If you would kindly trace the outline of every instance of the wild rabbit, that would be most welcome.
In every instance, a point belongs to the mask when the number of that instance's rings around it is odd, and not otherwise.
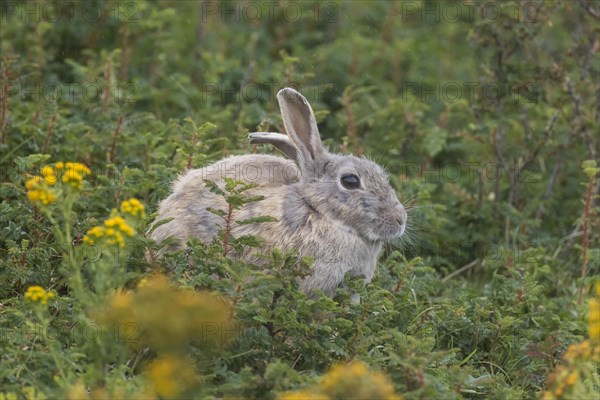
[[[283,88],[277,95],[287,136],[279,133],[250,133],[250,143],[270,143],[293,160],[267,155],[246,155],[229,157],[202,169],[190,170],[178,179],[171,195],[161,202],[157,220],[173,219],[153,230],[152,236],[158,243],[169,237],[176,237],[183,246],[189,237],[195,236],[208,244],[218,232],[223,221],[206,208],[227,209],[223,197],[209,191],[203,179],[209,179],[221,186],[225,176],[241,180],[251,175],[250,181],[260,185],[245,193],[249,195],[263,195],[264,200],[248,204],[237,211],[236,220],[268,215],[274,217],[278,221],[235,226],[231,232],[233,236],[256,235],[264,239],[269,245],[278,247],[285,251],[296,249],[300,255],[314,258],[313,272],[301,283],[302,289],[309,294],[318,288],[331,297],[348,271],[353,275],[364,275],[366,283],[370,282],[375,272],[377,258],[384,241],[401,236],[405,230],[407,215],[381,167],[368,159],[330,153],[322,145],[314,114],[307,100],[298,92],[290,88]]]

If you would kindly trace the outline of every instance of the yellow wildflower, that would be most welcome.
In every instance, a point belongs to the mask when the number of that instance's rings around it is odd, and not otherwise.
[[[64,172],[62,179],[63,182],[79,190],[82,186],[84,176],[88,175],[92,172],[88,167],[81,163],[67,162],[64,166],[65,171]],[[62,165],[60,169],[62,169]]]
[[[589,359],[591,356],[591,345],[589,339],[580,343],[570,345],[566,351],[564,355],[564,359],[570,362],[574,361],[578,359]]]
[[[135,230],[130,226],[126,222],[122,217],[118,216],[109,219],[105,221],[104,225],[110,229],[106,229],[107,236],[117,236],[121,233],[131,237],[135,235]],[[116,232],[113,228],[117,228],[120,232]]]
[[[95,239],[99,239],[105,235],[105,228],[98,226],[97,226],[88,230],[83,238],[83,242],[89,245],[91,245],[95,244]]]
[[[190,390],[197,382],[196,369],[194,365],[179,357],[171,355],[159,358],[151,363],[147,370],[147,375],[153,387],[156,394],[161,397],[168,398],[175,398],[180,396],[185,392]]]
[[[77,172],[73,170],[67,170],[64,174],[62,178],[62,181],[67,184],[77,189],[81,189],[83,182],[83,176]]]
[[[55,202],[56,201],[56,197],[52,192],[48,191],[39,191],[39,194],[40,200],[43,205],[47,205]]]
[[[98,238],[103,236],[105,232],[104,233],[104,228],[97,226],[95,227],[94,227],[88,231],[88,235],[90,235],[94,236]]]
[[[62,162],[57,162],[55,165],[56,170],[62,170],[64,167],[64,163]]]
[[[597,283],[595,286],[596,297],[589,300],[588,321],[588,331],[591,341],[597,344],[600,344],[600,283]]]
[[[123,248],[125,245],[124,235],[130,237],[135,236],[135,230],[129,225],[126,222],[123,218],[119,216],[108,218],[104,223],[105,227],[97,226],[89,229],[83,239],[84,242],[90,245],[93,245],[97,239],[103,238],[108,244],[112,245],[116,244]]]
[[[554,394],[559,398],[563,395],[564,391],[564,386],[562,385],[560,385],[555,389]]]
[[[166,278],[160,275],[146,277],[147,281],[139,284],[137,290],[126,292],[116,292],[108,298],[105,306],[99,307],[92,313],[97,321],[106,328],[117,326],[117,332],[127,345],[135,349],[143,348],[147,346],[172,354],[187,347],[190,340],[199,340],[202,346],[213,347],[223,343],[235,337],[236,327],[231,320],[231,307],[220,298],[207,293],[201,293],[172,286]],[[131,326],[135,326],[135,332],[131,332]]]
[[[26,185],[27,190],[32,190],[38,186],[42,181],[42,177],[38,176],[34,176],[34,177],[27,180]]]
[[[30,286],[25,294],[25,298],[35,303],[39,303],[45,305],[46,305],[48,301],[54,298],[55,296],[54,292],[50,291],[47,291],[40,286]]]
[[[600,301],[597,299],[591,299],[589,302],[588,328],[588,331],[591,341],[595,342],[600,345]]]
[[[280,395],[279,400],[321,399],[352,398],[361,398],[393,400],[400,400],[403,398],[394,393],[394,388],[388,376],[382,373],[376,372],[371,372],[363,362],[354,362],[347,365],[337,365],[333,367],[324,375],[320,385],[299,391],[293,392],[287,392]]]
[[[129,200],[125,200],[121,205],[121,212],[131,215],[135,217],[145,218],[145,208],[139,200],[135,198],[130,198]]]
[[[122,249],[125,245],[125,242],[120,232],[116,232],[116,231],[111,235],[108,234],[109,229],[108,231],[107,229],[107,243],[108,243],[112,245],[118,244]]]
[[[116,292],[111,299],[110,302],[111,307],[115,308],[116,309],[129,308],[131,305],[131,296],[126,292]]]
[[[325,375],[321,384],[322,388],[326,391],[333,388],[338,384],[340,380],[347,378],[354,379],[365,375],[368,373],[367,369],[364,364],[356,362],[346,366],[341,364],[335,366]]]
[[[45,182],[50,185],[54,185],[57,181],[57,178],[56,178],[54,169],[50,166],[46,165],[41,170],[41,174],[44,178]]]
[[[577,371],[572,371],[567,377],[565,381],[567,385],[573,386],[576,382],[577,383],[579,376]]]
[[[313,392],[306,390],[301,390],[294,392],[287,392],[279,396],[279,400],[328,400],[331,398],[323,394]]]
[[[41,176],[35,176],[27,181],[25,185],[28,191],[27,194],[28,199],[33,203],[40,203],[43,205],[47,205],[55,202],[56,198],[55,194],[47,188],[42,185],[43,181]]]
[[[85,176],[91,174],[91,170],[88,167],[81,163],[75,162],[67,162],[65,165],[67,171],[71,171],[75,172],[80,173]]]
[[[27,192],[28,199],[32,202],[37,202],[40,198],[40,196],[39,191],[35,190],[34,190]]]

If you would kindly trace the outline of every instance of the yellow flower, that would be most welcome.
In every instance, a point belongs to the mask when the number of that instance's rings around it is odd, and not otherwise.
[[[45,182],[50,185],[54,185],[57,181],[57,178],[56,178],[54,169],[50,166],[46,165],[48,166],[44,166],[41,170],[41,173],[44,178]]]
[[[559,398],[560,398],[564,392],[564,386],[560,385],[555,389],[554,394]]]
[[[108,219],[104,222],[105,227],[97,226],[89,229],[83,239],[86,244],[93,245],[97,239],[103,238],[107,244],[113,245],[118,244],[122,249],[125,245],[124,235],[130,237],[135,236],[135,230],[129,225],[126,222],[121,216],[115,216]]]
[[[42,191],[40,194],[40,199],[43,205],[44,204],[45,205],[53,203],[56,201],[56,197],[52,192],[48,191]]]
[[[39,303],[45,305],[46,305],[48,301],[54,298],[55,296],[54,292],[50,291],[47,291],[40,286],[30,286],[25,294],[25,298],[35,303]]]
[[[77,171],[71,170],[66,170],[62,178],[62,181],[67,184],[77,189],[81,189],[83,182],[83,176],[79,173]]]
[[[105,221],[106,231],[107,238],[110,243],[115,244],[119,244],[122,248],[124,245],[123,234],[130,237],[134,236],[135,230],[130,226],[126,222],[122,217],[118,216],[109,219]]]
[[[367,369],[363,363],[359,363],[355,362],[355,363],[350,364],[349,370],[350,374],[358,377],[363,376],[368,373]]]
[[[106,304],[92,312],[94,317],[103,327],[117,326],[118,332],[134,350],[149,346],[159,351],[165,351],[171,354],[186,348],[190,340],[199,340],[202,346],[213,347],[235,337],[236,326],[231,322],[231,309],[227,302],[217,296],[206,293],[197,292],[172,286],[164,276],[149,276],[144,284],[140,283],[134,291],[124,292],[116,292],[108,298]],[[130,326],[135,326],[135,332],[131,333]]]
[[[121,225],[123,223],[125,223],[125,221],[122,217],[116,216],[106,220],[104,224],[108,227],[113,227]]]
[[[363,362],[354,362],[348,365],[338,365],[333,367],[323,378],[320,385],[320,392],[323,394],[332,398],[345,398],[353,396],[360,398],[376,398],[390,400],[396,400],[400,398],[394,392],[394,388],[388,376],[382,373],[376,372],[371,372]]]
[[[36,202],[40,199],[40,195],[39,191],[35,190],[34,190],[27,192],[28,199],[32,202]]]
[[[48,180],[44,180],[39,176],[35,176],[28,180],[25,185],[28,191],[27,196],[30,202],[46,205],[56,202],[56,195],[41,183]]]
[[[567,385],[573,386],[576,382],[577,384],[578,378],[579,376],[577,371],[572,371],[567,377],[565,381]]]
[[[64,167],[64,163],[62,162],[57,162],[55,165],[56,170],[62,170]]]
[[[542,400],[554,400],[556,399],[552,393],[548,391],[544,392],[544,393],[542,397]]]
[[[594,287],[594,298],[590,299],[588,305],[589,305],[588,316],[588,331],[591,341],[597,345],[600,345],[600,282],[597,282]]]
[[[94,238],[98,239],[99,238],[103,237],[105,234],[105,228],[98,226],[97,226],[88,230],[83,238],[83,242],[89,245],[91,245],[95,244],[95,242]]]
[[[83,175],[87,175],[91,174],[91,170],[88,167],[81,163],[75,162],[67,162],[65,165],[67,171],[71,171],[83,174]]]
[[[279,400],[328,400],[331,398],[323,394],[313,392],[306,390],[302,390],[298,391],[292,392],[287,392],[279,396]]]
[[[335,387],[340,381],[346,378],[352,379],[366,375],[368,371],[364,364],[357,362],[355,362],[347,366],[342,364],[334,366],[324,377],[321,385],[324,390],[328,390]]]
[[[63,182],[79,190],[82,186],[84,176],[91,174],[91,171],[88,167],[81,163],[73,162],[68,162],[63,165],[61,164],[59,169],[59,163],[57,163],[56,168],[61,170],[64,168],[65,170],[62,179]]]
[[[121,212],[127,214],[137,217],[144,218],[145,216],[145,208],[139,200],[135,198],[130,198],[129,200],[125,200],[121,205]]]
[[[108,235],[107,233],[107,242],[112,245],[116,244],[120,246],[118,247],[124,248],[125,244],[123,237],[120,232],[116,232],[112,235]]]
[[[578,359],[588,359],[591,355],[591,348],[590,341],[587,340],[580,343],[570,345],[567,349],[564,356],[565,360],[570,362],[574,361]]]
[[[96,226],[89,230],[88,230],[87,234],[98,238],[103,236],[105,232],[103,227]]]
[[[588,331],[591,341],[597,343],[595,344],[600,344],[600,300],[595,298],[590,300],[589,300],[588,323]]]
[[[121,309],[130,307],[131,303],[131,296],[126,292],[118,292],[114,294],[110,301],[111,308],[112,307],[116,309]]]
[[[179,357],[171,355],[159,358],[151,363],[147,370],[147,375],[153,387],[156,394],[161,397],[168,398],[174,398],[178,397],[183,393],[191,389],[197,382],[196,369],[194,365]]]
[[[38,186],[42,181],[42,177],[38,176],[34,176],[34,177],[27,180],[26,185],[27,190],[32,190]]]

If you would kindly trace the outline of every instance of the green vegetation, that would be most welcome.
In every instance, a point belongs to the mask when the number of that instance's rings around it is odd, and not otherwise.
[[[598,133],[600,118],[600,9],[594,1],[334,1],[319,2],[197,1],[2,2],[0,18],[0,230],[0,399],[32,398],[308,398],[503,399],[589,399],[600,390],[600,285],[593,289],[600,274]],[[233,175],[225,190],[212,188],[228,200],[229,210],[210,210],[224,219],[224,230],[210,246],[191,239],[187,249],[156,257],[160,247],[147,235],[159,202],[169,194],[172,181],[187,168],[203,167],[227,155],[274,151],[248,145],[248,131],[284,132],[274,93],[285,85],[297,87],[313,105],[323,138],[332,151],[365,155],[386,166],[399,198],[409,208],[409,228],[401,243],[386,245],[374,281],[364,288],[360,279],[349,279],[333,298],[308,299],[298,288],[298,279],[310,272],[311,261],[271,248],[267,270],[231,256],[260,245],[260,238],[230,236],[236,210],[260,199],[243,194],[252,185]],[[361,293],[361,304],[350,302],[350,290]]]

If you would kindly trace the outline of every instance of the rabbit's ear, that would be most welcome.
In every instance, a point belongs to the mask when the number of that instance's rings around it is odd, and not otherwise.
[[[317,163],[321,161],[326,151],[322,145],[315,117],[312,109],[305,97],[293,89],[289,88],[284,88],[278,92],[277,97],[279,103],[286,132],[297,149],[299,153],[297,159],[300,168],[310,169]]]
[[[298,152],[294,144],[293,144],[288,136],[280,133],[264,132],[255,132],[249,134],[250,144],[271,144],[297,163],[299,162],[298,157]]]

